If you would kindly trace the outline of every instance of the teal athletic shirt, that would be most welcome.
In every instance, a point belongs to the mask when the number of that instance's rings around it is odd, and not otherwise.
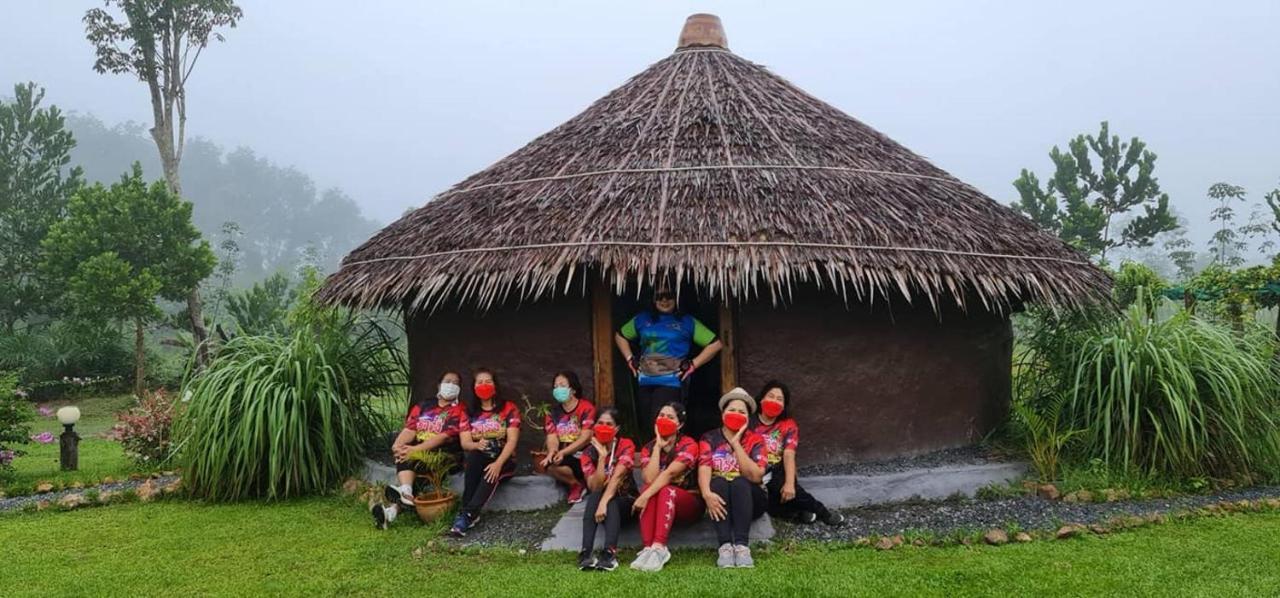
[[[693,345],[704,347],[716,340],[716,334],[691,315],[664,314],[652,312],[643,312],[630,319],[620,330],[620,334],[629,341],[639,340],[641,358],[657,356],[670,358],[678,362],[688,357]],[[638,383],[642,386],[656,386],[681,387],[679,372],[674,371],[663,375],[647,375],[641,372]]]

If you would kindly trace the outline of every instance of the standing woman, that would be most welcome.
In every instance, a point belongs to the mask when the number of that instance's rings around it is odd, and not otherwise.
[[[701,438],[699,452],[698,482],[719,543],[717,566],[722,568],[755,566],[748,544],[750,523],[765,512],[767,497],[762,482],[767,465],[764,439],[748,428],[749,417],[756,408],[755,400],[743,389],[735,388],[720,398],[719,405],[722,415],[722,427],[706,432]]]
[[[517,407],[502,397],[494,374],[488,369],[480,368],[474,374],[473,396],[468,404],[467,413],[460,426],[461,445],[465,452],[465,483],[461,506],[450,531],[451,535],[461,537],[479,521],[480,511],[492,497],[500,482],[514,475],[515,464],[512,458],[519,438],[521,419]]]
[[[581,501],[586,480],[579,458],[581,451],[591,440],[596,417],[596,407],[582,396],[583,392],[578,376],[573,371],[561,371],[554,375],[552,393],[557,405],[551,408],[545,419],[544,426],[547,455],[541,463],[547,475],[568,487],[568,504],[575,504]]]
[[[600,412],[595,424],[595,432],[588,447],[581,452],[579,459],[589,491],[584,511],[582,548],[579,554],[579,568],[585,571],[595,569],[611,571],[617,568],[617,543],[622,524],[631,517],[631,511],[635,496],[634,484],[631,472],[635,461],[635,446],[632,440],[618,436],[619,427],[617,410],[609,406]],[[604,547],[593,558],[592,550],[598,525],[604,525],[606,535]]]
[[[765,383],[760,395],[761,399],[760,412],[753,420],[752,429],[764,439],[768,466],[765,476],[765,486],[768,496],[768,511],[772,516],[785,518],[804,523],[810,523],[820,519],[824,524],[835,525],[844,522],[844,516],[828,509],[819,501],[796,483],[796,450],[798,446],[799,434],[798,426],[791,415],[792,398],[787,386],[780,381],[772,380]]]
[[[681,432],[686,420],[686,409],[680,402],[671,402],[661,407],[655,421],[655,438],[643,447],[640,460],[644,485],[631,510],[640,512],[640,528],[643,547],[630,567],[642,571],[660,571],[671,557],[667,545],[670,531],[675,523],[687,524],[697,521],[704,509],[703,500],[690,489],[699,454],[697,441]]]
[[[371,508],[376,527],[383,529],[393,521],[400,510],[414,510],[413,485],[419,462],[407,460],[409,454],[419,451],[442,450],[452,458],[455,470],[461,466],[460,424],[466,413],[457,404],[460,391],[460,375],[455,372],[445,372],[440,379],[437,395],[427,400],[416,401],[408,411],[403,429],[396,438],[391,447],[396,466],[397,484],[384,487],[384,496],[390,505],[376,504]]]
[[[655,291],[653,308],[636,315],[615,333],[615,343],[639,384],[636,399],[637,421],[654,421],[660,407],[670,402],[682,400],[682,386],[695,370],[714,358],[723,346],[714,332],[692,316],[677,311],[676,293],[664,282]],[[702,348],[698,355],[689,358],[694,345]],[[631,344],[634,340],[639,342],[640,354],[635,353]]]

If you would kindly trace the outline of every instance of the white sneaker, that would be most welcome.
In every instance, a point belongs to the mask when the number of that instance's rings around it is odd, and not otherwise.
[[[717,566],[720,568],[732,568],[736,566],[735,553],[733,545],[729,543],[725,543],[719,547],[718,552]]]
[[[647,560],[651,555],[654,549],[651,547],[645,547],[638,552],[636,558],[630,563],[629,567],[634,570],[644,571]]]
[[[649,566],[649,570],[654,572],[662,570],[666,563],[670,560],[671,556],[669,549],[664,546],[652,549],[651,562]]]
[[[735,566],[739,568],[754,568],[754,561],[748,546],[742,545],[734,546],[734,554]]]

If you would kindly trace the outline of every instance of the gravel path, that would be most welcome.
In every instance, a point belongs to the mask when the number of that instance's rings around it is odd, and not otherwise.
[[[83,494],[91,490],[96,490],[100,493],[108,491],[117,492],[134,489],[146,482],[148,480],[127,480],[76,489],[67,489],[55,492],[12,497],[0,499],[0,512],[15,510],[39,501],[47,501],[55,503],[65,496],[73,494]],[[158,487],[164,487],[180,477],[175,475],[154,478],[154,484]]]
[[[556,505],[556,506],[537,511],[502,512],[488,511],[482,513],[480,523],[463,538],[446,537],[445,542],[457,546],[488,546],[521,547],[531,551],[536,550],[543,540],[549,536],[552,529],[564,514],[568,505]]]
[[[1033,497],[1022,497],[986,500],[973,499],[917,502],[878,505],[842,510],[847,520],[840,526],[812,525],[799,525],[774,519],[777,540],[787,539],[808,540],[850,540],[873,535],[890,535],[909,531],[930,532],[941,535],[954,531],[973,531],[1005,526],[1013,522],[1025,529],[1047,529],[1064,522],[1089,524],[1104,521],[1114,516],[1172,512],[1224,501],[1251,500],[1280,497],[1280,486],[1263,486],[1214,494],[1107,503],[1070,503]]]

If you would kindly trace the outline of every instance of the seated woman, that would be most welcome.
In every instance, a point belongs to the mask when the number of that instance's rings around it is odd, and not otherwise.
[[[630,567],[642,571],[660,571],[670,558],[667,542],[674,523],[688,524],[697,521],[703,512],[704,506],[702,499],[689,489],[693,478],[690,474],[696,466],[698,458],[698,444],[692,437],[679,434],[686,421],[686,409],[680,402],[669,402],[661,407],[655,420],[655,438],[643,447],[640,459],[644,484],[631,509],[640,512],[640,528],[643,547]]]
[[[764,477],[768,501],[767,511],[774,517],[781,517],[804,523],[810,523],[820,519],[824,524],[835,525],[844,522],[842,514],[832,511],[798,485],[796,481],[796,453],[799,437],[798,427],[791,415],[792,399],[788,387],[780,381],[772,380],[765,384],[760,394],[761,399],[759,414],[752,419],[752,430],[764,438],[768,468]]]
[[[579,554],[579,568],[585,571],[595,569],[611,571],[617,568],[617,544],[621,526],[630,517],[635,494],[632,470],[635,460],[635,446],[632,440],[618,436],[619,426],[617,409],[605,408],[599,414],[595,423],[595,432],[588,447],[580,454],[580,464],[589,490],[584,511],[582,548]],[[595,557],[591,556],[598,525],[605,526],[605,545]]]
[[[749,547],[748,533],[751,523],[765,512],[767,498],[762,482],[767,463],[763,437],[748,429],[748,420],[756,406],[754,399],[743,389],[735,388],[720,398],[719,405],[722,415],[722,427],[706,432],[700,440],[699,454],[698,483],[719,542],[717,565],[722,568],[755,566]]]
[[[392,452],[396,466],[397,484],[385,486],[384,495],[390,505],[376,504],[371,508],[376,528],[384,529],[394,520],[400,510],[414,511],[413,485],[419,462],[407,460],[409,454],[419,451],[441,450],[453,456],[457,467],[461,468],[461,446],[459,440],[459,426],[465,414],[457,402],[460,391],[460,375],[454,372],[447,372],[441,377],[435,397],[414,402],[407,413],[404,427],[392,444]]]
[[[583,397],[582,386],[577,375],[571,371],[561,371],[554,376],[552,394],[557,403],[546,416],[544,426],[547,454],[542,463],[547,475],[568,487],[568,504],[581,502],[586,479],[579,461],[580,452],[591,441],[596,415],[595,406]]]
[[[497,490],[499,483],[514,474],[515,464],[512,458],[519,438],[521,418],[517,407],[503,398],[494,374],[488,368],[475,371],[473,394],[460,427],[461,444],[465,452],[465,485],[459,512],[450,530],[451,535],[461,537],[478,523],[480,512]]]

